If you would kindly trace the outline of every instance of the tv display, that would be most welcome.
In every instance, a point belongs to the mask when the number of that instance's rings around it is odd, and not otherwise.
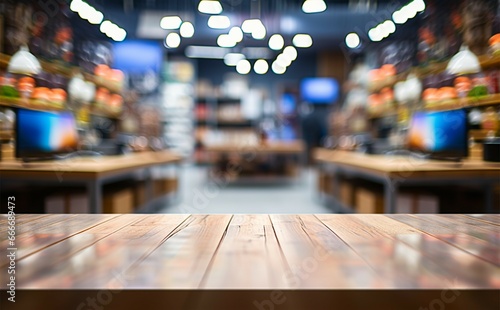
[[[16,157],[25,159],[32,158],[45,158],[57,154],[68,153],[77,150],[78,144],[78,135],[75,118],[71,112],[51,112],[20,109],[17,111],[16,124]]]
[[[414,151],[418,151],[429,154],[433,157],[452,158],[460,158],[467,157],[468,153],[468,140],[467,115],[464,110],[452,110],[454,111],[431,112],[417,112],[412,117],[408,133],[408,145],[410,150]]]
[[[300,88],[301,96],[303,100],[312,104],[331,104],[337,101],[339,97],[340,88],[338,83],[336,79],[330,78],[307,78],[302,80]]]

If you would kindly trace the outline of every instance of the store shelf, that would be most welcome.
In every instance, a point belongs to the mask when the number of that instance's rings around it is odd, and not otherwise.
[[[31,99],[15,98],[0,96],[0,106],[12,108],[21,108],[33,110],[48,111],[59,111],[64,110],[64,107],[58,107],[49,105],[45,102]]]
[[[43,111],[59,111],[68,110],[65,106],[60,107],[48,105],[47,103],[42,101],[30,99],[16,98],[12,98],[0,96],[0,106],[12,108],[20,108],[32,110]],[[95,108],[90,111],[90,114],[98,116],[116,119],[120,118],[122,112],[112,111],[101,108]]]
[[[396,83],[400,81],[404,81],[409,72],[413,71],[420,79],[422,79],[430,75],[442,73],[446,70],[448,64],[448,60],[443,62],[432,63],[424,67],[416,67],[392,77],[387,78],[373,83],[369,85],[368,89],[370,93],[377,93],[382,89],[386,87],[392,88]],[[500,55],[493,56],[489,55],[483,55],[478,57],[480,64],[483,69],[500,68]]]
[[[488,136],[493,135],[494,137],[494,131],[490,130],[480,129],[472,129],[474,130],[469,130],[469,137],[474,139],[476,142],[485,140]]]
[[[253,124],[251,120],[241,119],[234,119],[218,118],[217,121],[217,125],[224,126],[244,127],[251,127],[254,125]]]
[[[449,100],[437,103],[427,104],[424,106],[425,110],[432,111],[440,111],[453,110],[467,108],[480,107],[487,106],[500,105],[500,94],[492,94],[494,95],[489,95],[482,99],[478,99],[470,98],[459,99]]]
[[[51,62],[40,60],[43,71],[54,74],[58,74],[63,76],[69,79],[73,76],[76,71],[79,71],[79,68],[63,62],[61,61]],[[122,87],[118,84],[114,82],[102,79],[102,78],[88,73],[84,73],[85,80],[92,82],[98,87],[102,87],[107,89],[113,93],[122,93]],[[11,56],[4,54],[0,53],[0,68],[6,69],[10,60]]]

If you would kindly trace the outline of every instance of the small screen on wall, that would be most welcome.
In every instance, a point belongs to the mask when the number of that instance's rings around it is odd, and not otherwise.
[[[302,80],[300,89],[302,100],[303,100],[312,104],[333,104],[338,100],[339,96],[340,88],[338,83],[336,79],[330,78],[307,78]]]

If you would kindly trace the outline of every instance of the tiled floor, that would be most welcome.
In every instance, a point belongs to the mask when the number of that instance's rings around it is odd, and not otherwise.
[[[293,182],[288,182],[260,184],[256,183],[250,184],[226,184],[220,180],[213,179],[208,176],[206,167],[184,166],[181,175],[181,198],[179,203],[161,209],[159,213],[219,214],[232,214],[236,213],[251,214],[303,214],[332,213],[332,211],[321,204],[316,194],[315,187],[316,178],[314,170],[303,170],[301,177]]]

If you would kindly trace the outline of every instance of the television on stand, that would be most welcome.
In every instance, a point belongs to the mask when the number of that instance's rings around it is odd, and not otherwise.
[[[79,137],[77,129],[76,121],[73,114],[69,111],[59,112],[42,111],[23,109],[17,109],[15,130],[16,132],[15,140],[16,144],[15,151],[16,157],[26,162],[31,161],[53,159],[58,155],[71,153],[77,151],[79,143]]]
[[[408,130],[407,141],[409,150],[423,153],[434,159],[459,161],[468,156],[468,122],[466,110],[461,109],[459,110],[444,111],[436,112],[422,111],[414,113],[411,119]]]

